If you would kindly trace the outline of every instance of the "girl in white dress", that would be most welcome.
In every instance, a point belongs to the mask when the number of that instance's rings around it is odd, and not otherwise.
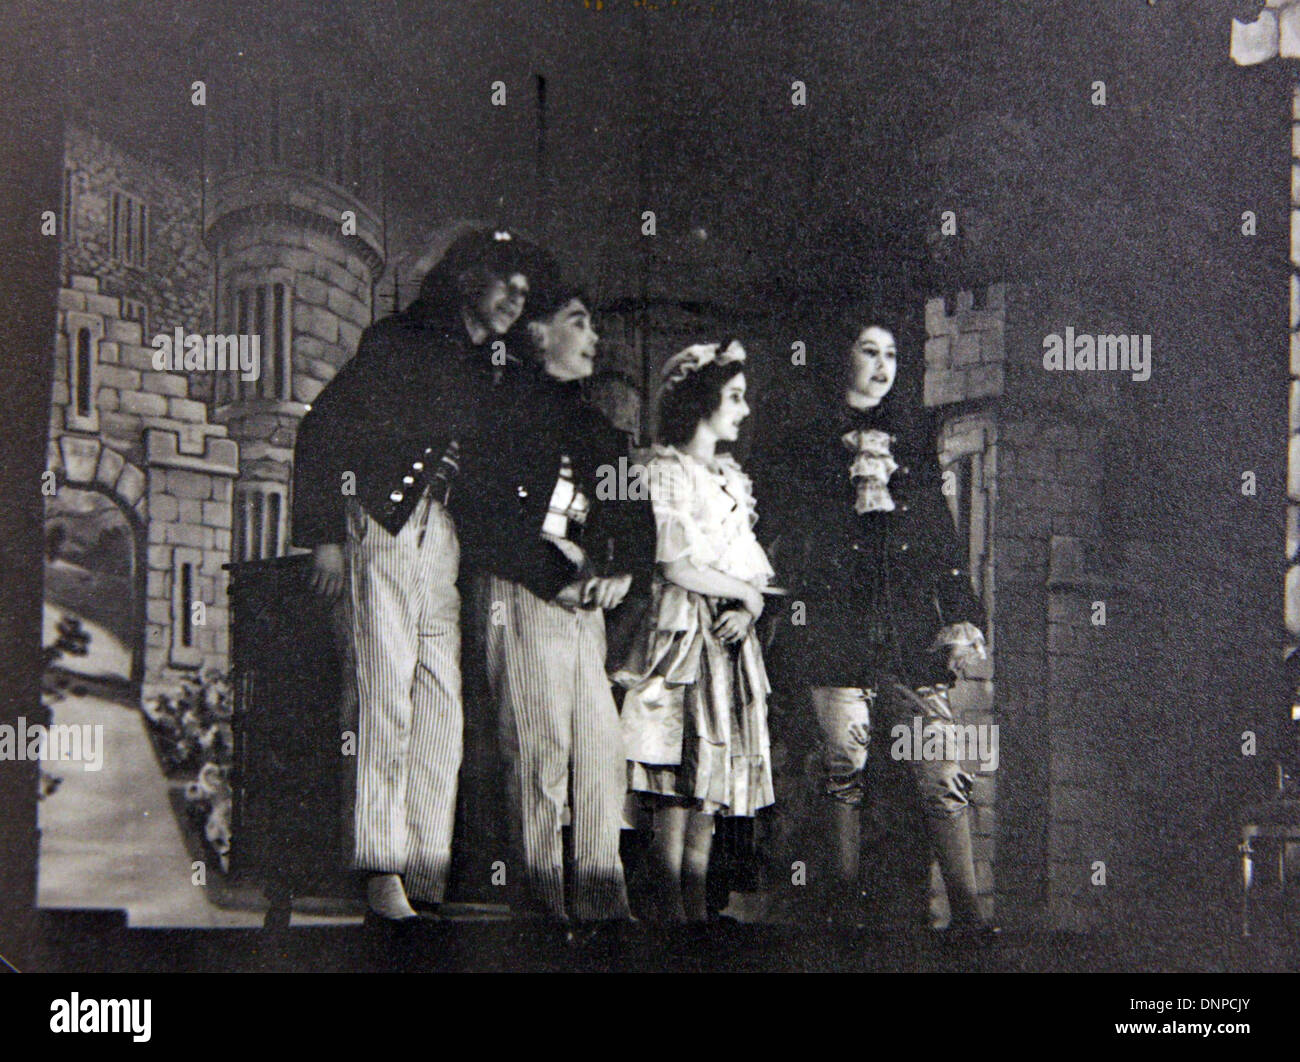
[[[631,791],[648,795],[655,805],[654,833],[649,862],[662,918],[699,921],[706,919],[706,880],[715,815],[749,816],[774,802],[767,710],[769,687],[754,626],[763,609],[763,592],[774,573],[752,530],[757,518],[749,479],[730,455],[715,453],[718,442],[735,442],[740,424],[748,414],[743,347],[734,342],[721,351],[717,344],[688,347],[665,364],[659,447],[646,468],[657,527],[657,571],[646,621],[627,663],[613,677],[627,689],[621,717]]]

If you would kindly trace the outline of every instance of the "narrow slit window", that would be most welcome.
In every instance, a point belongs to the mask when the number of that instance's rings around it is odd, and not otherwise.
[[[260,343],[264,356],[269,347],[268,341],[268,318],[267,291],[265,287],[260,286],[254,291],[255,309],[255,320],[252,332],[260,337]],[[273,381],[268,382],[268,373],[264,364],[259,379],[255,384],[256,393],[268,398],[274,398]]]
[[[258,339],[260,370],[257,380],[245,382],[235,373],[227,385],[219,385],[222,393],[232,393],[237,402],[257,397],[285,402],[291,398],[291,361],[292,333],[290,316],[292,308],[292,288],[281,281],[246,287],[230,293],[226,297],[233,308],[227,313],[227,332]]]
[[[273,559],[282,555],[287,545],[284,522],[287,505],[287,496],[283,485],[268,483],[253,483],[238,487],[235,494],[235,515],[236,533],[232,558],[237,561],[253,561]]]
[[[80,328],[77,333],[76,348],[75,375],[76,395],[75,394],[76,411],[79,416],[86,417],[90,416],[93,406],[92,383],[92,338],[89,328]]]
[[[232,549],[232,560],[244,560],[246,555],[246,537],[245,530],[246,508],[246,498],[237,495],[233,522]]]
[[[266,557],[276,557],[280,555],[280,543],[281,497],[278,493],[269,493],[266,498],[267,508],[266,519],[267,541],[267,548]]]
[[[273,397],[288,399],[288,359],[285,347],[285,313],[286,309],[285,286],[278,283],[273,286],[273,316],[271,333],[269,374],[272,381]]]
[[[222,292],[221,301],[221,330],[227,334],[236,332],[233,294],[229,290]],[[215,405],[222,405],[232,400],[234,389],[230,383],[229,373],[216,373],[213,389],[213,400]]]
[[[127,193],[113,192],[109,230],[110,255],[113,259],[143,269],[147,263],[149,211],[147,204]]]
[[[960,537],[965,540],[969,537],[971,526],[971,514],[974,466],[975,456],[971,455],[959,463],[959,480],[957,485],[958,497],[957,514],[958,512],[957,530]]]
[[[245,290],[239,292],[237,300],[237,332],[241,335],[249,334],[249,291]],[[233,388],[237,400],[244,400],[246,384],[241,374],[233,374],[234,384]]]
[[[239,558],[245,560],[254,559],[257,550],[258,536],[258,530],[253,521],[252,496],[245,495],[241,504],[241,513],[244,530],[243,551]]]
[[[193,618],[194,589],[193,582],[193,564],[184,562],[181,567],[181,599],[182,613],[180,618],[181,632],[181,643],[184,648],[193,648],[194,641]]]
[[[252,533],[251,550],[249,559],[256,560],[263,559],[266,555],[264,548],[265,537],[264,508],[264,496],[260,491],[251,493],[251,529]]]

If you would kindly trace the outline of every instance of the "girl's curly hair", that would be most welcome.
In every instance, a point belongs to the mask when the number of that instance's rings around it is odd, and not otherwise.
[[[744,362],[711,363],[690,373],[680,382],[666,386],[661,393],[658,437],[660,442],[667,445],[679,445],[689,442],[694,435],[699,422],[711,416],[720,407],[722,390],[732,380],[746,370]]]

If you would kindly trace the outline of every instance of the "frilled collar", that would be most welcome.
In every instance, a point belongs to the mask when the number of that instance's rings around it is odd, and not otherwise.
[[[672,445],[654,444],[651,451],[656,457],[674,461],[686,469],[689,475],[695,475],[690,469],[701,470],[731,498],[735,506],[744,510],[751,529],[758,519],[752,483],[750,479],[730,452],[716,452],[712,466],[685,450]]]
[[[827,456],[833,467],[842,470],[853,487],[853,508],[858,515],[893,512],[896,507],[888,488],[890,479],[899,466],[897,459],[896,406],[888,401],[892,394],[876,406],[860,409],[852,406],[840,395],[835,418],[828,426],[835,428],[833,437],[827,440]]]
[[[864,410],[858,410],[848,405],[841,395],[835,408],[835,413],[822,423],[830,445],[838,449],[843,435],[853,431],[882,431],[890,435],[893,455],[905,463],[917,459],[932,448],[933,427],[928,414],[917,398],[917,406],[909,406],[905,397],[892,391],[878,406]]]
[[[714,474],[737,474],[742,473],[741,467],[729,451],[716,452],[712,464],[702,460],[683,448],[671,445],[655,443],[651,448],[653,455],[672,459],[687,467],[692,466],[702,468]]]

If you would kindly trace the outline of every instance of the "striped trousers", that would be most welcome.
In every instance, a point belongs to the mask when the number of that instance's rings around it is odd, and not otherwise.
[[[348,620],[354,650],[359,712],[353,858],[356,869],[402,874],[408,896],[430,902],[441,902],[449,869],[462,741],[458,573],[459,547],[453,523],[443,506],[425,495],[402,530],[394,537],[354,502],[349,505],[346,555],[349,578]]]
[[[618,715],[605,669],[604,613],[597,609],[569,610],[539,598],[522,585],[489,575],[481,583],[488,676],[500,715],[501,748],[508,764],[507,785],[516,853],[522,857],[532,903],[552,918],[587,920],[627,919],[629,912],[619,845],[626,776]],[[566,913],[562,825],[566,808],[570,809],[574,869],[572,896]]]

